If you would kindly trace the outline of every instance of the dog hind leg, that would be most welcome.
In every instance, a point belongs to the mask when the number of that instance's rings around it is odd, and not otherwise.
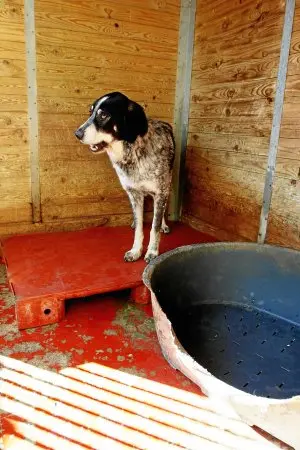
[[[166,204],[164,211],[162,222],[161,229],[160,231],[165,234],[169,234],[171,230],[170,229],[166,222],[165,218],[167,203]]]
[[[134,241],[132,249],[125,253],[124,257],[125,261],[130,262],[136,261],[141,257],[143,249],[143,237],[144,239],[143,230],[143,215],[144,199],[144,195],[140,192],[133,190],[129,190],[131,191],[127,191],[131,204],[133,212],[135,229],[134,237]]]
[[[151,230],[150,235],[150,240],[145,258],[146,262],[149,262],[157,256],[159,252],[160,233],[163,223],[164,212],[166,207],[168,197],[164,194],[157,194],[154,198],[154,213]]]

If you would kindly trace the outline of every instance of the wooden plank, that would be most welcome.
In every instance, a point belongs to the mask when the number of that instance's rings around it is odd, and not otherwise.
[[[291,53],[290,51],[289,60],[288,77],[289,79],[289,76],[296,75],[300,73],[300,48],[299,51],[294,53]]]
[[[21,188],[25,186],[26,188],[23,193],[23,198],[30,199],[29,186],[30,175],[29,160],[29,155],[28,148],[25,152],[24,146],[18,145],[9,146],[2,145],[1,141],[0,152],[0,171],[1,193],[1,203],[9,201],[9,196],[6,192],[12,192],[15,186],[15,193],[20,199],[22,196]],[[15,197],[13,192],[11,201],[13,204]]]
[[[0,79],[1,93],[2,95],[15,96],[25,96],[26,94],[25,78],[2,77],[1,77],[0,75]]]
[[[27,96],[25,95],[11,95],[3,94],[1,96],[0,109],[0,113],[25,112],[27,112]]]
[[[292,36],[291,47],[290,51],[290,55],[295,55],[299,54],[300,48],[300,29],[299,31],[295,31]]]
[[[211,24],[214,29],[218,22],[222,22],[226,18],[230,21],[230,25],[235,26],[237,19],[241,14],[240,21],[246,25],[248,24],[247,20],[255,20],[264,12],[269,12],[272,7],[275,8],[283,7],[281,1],[281,5],[271,0],[265,0],[262,2],[255,2],[252,0],[232,0],[229,2],[226,0],[215,0],[212,2],[204,4],[203,0],[198,0],[198,10],[202,13],[197,15],[196,22],[197,26],[201,25],[203,26]],[[258,24],[262,21],[260,20]]]
[[[16,163],[16,160],[10,161],[8,159],[7,163],[1,162],[1,168],[0,172],[1,180],[1,185],[2,189],[1,194],[1,202],[7,201],[8,196],[7,192],[12,192],[15,186],[17,192],[20,197],[22,194],[21,190],[18,190],[18,185],[21,188],[29,186],[30,172],[27,162],[19,163],[17,168],[13,170],[12,169]],[[30,198],[26,188],[24,194],[24,198]],[[13,204],[13,197],[12,202]]]
[[[71,100],[76,99],[82,99],[84,104],[86,105],[85,116],[88,112],[90,104],[99,97],[114,90],[116,83],[100,83],[100,90],[98,83],[81,84],[76,82],[72,82],[66,81],[65,88],[63,81],[57,85],[50,87],[45,79],[45,86],[41,86],[39,90],[41,97],[67,99]],[[158,107],[162,104],[173,104],[174,96],[174,89],[159,89],[159,86],[151,88],[146,86],[144,91],[128,88],[128,84],[122,86],[123,82],[118,85],[119,90],[133,100],[143,105],[150,103]],[[54,109],[52,112],[57,113]]]
[[[133,24],[123,20],[98,17],[96,22],[94,9],[87,12],[72,1],[72,9],[68,4],[60,2],[60,7],[54,10],[53,5],[47,1],[43,1],[39,0],[38,4],[39,6],[36,10],[36,17],[39,27],[57,31],[58,30],[70,31],[82,34],[88,33],[92,40],[97,35],[99,40],[103,36],[112,38],[142,41],[153,43],[162,43],[169,46],[176,42],[178,37],[177,27],[173,28],[161,27],[162,22],[169,23],[169,13],[159,13],[160,17],[160,24],[154,26],[149,24],[149,17],[154,13],[147,11],[147,19]],[[114,5],[110,7],[113,15]]]
[[[65,145],[63,141],[60,146],[42,146],[41,151],[41,155],[40,159],[42,167],[46,167],[47,169],[47,164],[55,161],[59,164],[63,165],[67,162],[74,163],[82,161],[90,162],[90,164],[93,164],[97,167],[101,160],[101,166],[96,170],[99,170],[99,176],[101,172],[110,172],[114,179],[114,174],[111,163],[108,157],[105,153],[99,154],[98,155],[90,151],[89,146],[80,144],[70,145]]]
[[[1,208],[2,210],[2,205],[6,206],[10,206],[11,208],[20,207],[23,205],[30,204],[31,200],[30,193],[29,170],[19,170],[16,177],[13,180],[3,168],[2,170],[3,172],[5,171],[5,176],[1,172],[1,179],[0,183],[1,193]],[[3,216],[2,212],[0,215]]]
[[[26,129],[28,124],[28,118],[27,113],[23,112],[23,113],[19,112],[18,114],[9,114],[11,113],[5,111],[1,111],[0,114],[0,127],[1,129],[5,128],[6,129],[15,130],[19,128],[22,129]]]
[[[32,210],[31,205],[29,200],[26,206],[23,199],[20,201],[15,200],[13,206],[11,197],[8,202],[1,201],[0,228],[2,224],[7,224],[5,225],[16,223],[14,224],[26,223],[31,222],[32,214]]]
[[[115,69],[132,72],[163,73],[175,73],[176,69],[176,60],[154,58],[135,54],[131,56],[118,53],[111,53],[109,48],[105,51],[97,52],[93,49],[87,49],[83,52],[78,52],[78,49],[74,47],[65,47],[63,41],[59,44],[55,45],[40,45],[37,50],[37,58],[39,63],[47,62],[53,64],[66,66],[67,65],[78,66],[88,68],[101,68],[102,71],[106,70]],[[0,52],[1,50],[1,42],[0,44]]]
[[[300,162],[300,147],[299,142],[300,144],[299,138],[292,139],[291,137],[284,138],[281,133],[281,139],[280,137],[279,145],[278,156],[282,158],[286,158],[286,159],[291,161],[291,164],[295,164],[296,161]],[[298,127],[300,126],[299,122],[299,118],[297,118],[298,123]]]
[[[90,203],[86,198],[81,202],[79,202],[77,197],[70,203],[64,200],[60,206],[54,203],[43,202],[43,217],[45,221],[61,219],[61,220],[77,218],[94,218],[105,215],[130,214],[131,210],[128,199],[124,195],[114,197],[112,196],[108,198],[97,202],[96,199]]]
[[[284,104],[284,120],[288,122],[296,117],[298,113],[299,109],[299,104],[297,100],[292,97],[289,97]]]
[[[267,244],[278,245],[292,248],[300,251],[300,243],[299,239],[300,229],[299,224],[297,218],[291,218],[285,211],[284,215],[275,214],[272,210],[269,216],[268,229],[266,239]]]
[[[168,13],[173,14],[179,15],[180,1],[181,0],[147,0],[142,2],[139,0],[126,0],[126,5],[134,8],[139,7],[137,8],[153,9],[160,12],[164,11]],[[109,0],[108,5],[114,4],[118,6],[120,5],[120,0]],[[99,4],[103,4],[102,0]]]
[[[202,80],[199,81],[197,77],[197,72],[193,74],[193,79],[191,91],[191,98],[192,102],[197,104],[202,103],[206,103],[211,101],[228,100],[241,102],[242,101],[261,99],[265,99],[268,101],[272,101],[275,94],[275,89],[276,79],[269,78],[266,80],[257,79],[248,81],[249,80],[238,81],[227,83],[215,83],[212,81],[208,84],[202,84]]]
[[[128,214],[104,215],[91,218],[75,218],[61,220],[59,219],[49,221],[41,223],[34,224],[27,222],[14,222],[0,224],[0,237],[6,237],[15,234],[33,233],[40,232],[70,231],[84,229],[89,227],[102,226],[115,226],[130,225],[132,222],[132,213]],[[144,219],[149,221],[152,215],[146,214]]]
[[[249,158],[249,154],[245,152],[220,150],[216,149],[200,149],[196,147],[188,149],[187,159],[190,166],[190,172],[196,175],[205,169],[209,171],[209,166],[219,165],[220,166],[234,169],[242,169],[246,170],[250,173],[264,174],[267,166],[267,152],[265,155],[261,155],[253,153],[251,158]],[[286,158],[278,157],[276,168],[276,177],[287,178],[293,183],[299,178],[300,168],[299,162],[294,160],[290,160]]]
[[[231,152],[252,156],[262,156],[266,159],[268,153],[269,137],[254,137],[239,135],[221,135],[215,134],[193,133],[189,133],[188,145],[190,149],[214,150],[223,151],[224,153]]]
[[[23,23],[24,17],[24,7],[23,2],[21,3],[22,2],[8,1],[10,2],[5,2],[1,5],[0,14],[0,20],[2,24],[6,26],[7,24],[18,23]]]
[[[41,162],[42,203],[43,217],[44,220],[52,220],[53,216],[63,217],[75,217],[96,215],[129,212],[130,208],[127,197],[121,186],[117,177],[112,168],[105,159],[104,154],[103,156],[95,161],[64,161],[62,165],[54,161]],[[78,183],[78,174],[80,174],[80,183]]]
[[[0,171],[6,163],[9,168],[9,165],[12,171],[14,170],[13,163],[14,161],[18,167],[19,164],[26,164],[29,169],[29,151],[27,147],[22,144],[22,142],[18,142],[18,144],[10,145],[2,145],[2,141],[0,141]]]
[[[24,65],[24,61],[20,60],[22,61],[16,60],[11,58],[12,57],[13,54],[11,50],[10,57],[10,58],[6,58],[1,59],[0,66],[0,71],[1,83],[6,80],[2,80],[2,77],[6,77],[6,78],[10,77],[24,79],[26,78],[26,66]],[[12,83],[15,80],[11,80]]]
[[[191,102],[190,113],[190,119],[199,119],[204,117],[209,118],[222,118],[233,117],[240,118],[241,116],[248,117],[250,121],[252,117],[257,119],[255,120],[264,120],[272,117],[273,105],[272,99],[264,98],[266,99],[250,100],[234,100],[230,99],[226,100],[212,101],[205,103],[197,103]]]
[[[111,164],[108,157],[104,154],[95,154],[90,151],[89,147],[74,142],[76,138],[70,139],[66,144],[67,136],[65,140],[61,140],[60,145],[53,146],[52,144],[46,145],[42,145],[40,151],[40,161],[42,166],[46,168],[46,164],[55,160],[58,164],[65,164],[65,162],[70,162],[89,161],[92,163],[96,163],[100,160],[103,166],[103,170],[110,170]]]
[[[174,30],[174,23],[178,22],[179,18],[179,5],[172,9],[168,10],[167,8],[161,9],[157,9],[149,8],[148,0],[141,2],[133,7],[128,3],[117,1],[112,2],[107,0],[90,3],[83,0],[77,0],[75,4],[73,0],[64,0],[63,4],[58,0],[40,0],[37,4],[37,13],[42,12],[45,8],[51,10],[51,17],[57,11],[64,11],[66,14],[75,16],[80,21],[81,15],[90,14],[96,18],[95,23],[102,18],[114,21],[130,22],[132,25],[139,24]]]
[[[292,184],[298,181],[300,168],[299,165],[299,160],[293,160],[283,157],[277,156],[276,167],[276,178],[284,178],[288,179],[291,183]]]
[[[230,117],[210,117],[190,118],[189,123],[189,129],[190,133],[209,134],[213,134],[214,136],[229,135],[253,136],[262,137],[268,137],[269,135],[271,123],[271,117],[267,117],[262,120],[257,121],[256,116],[244,116],[234,117],[228,116]],[[300,129],[299,134],[300,136]]]
[[[294,116],[295,117],[290,117],[286,118],[284,114],[283,117],[281,126],[281,130],[280,134],[282,139],[287,139],[287,138],[292,140],[296,139],[300,139],[300,127],[299,118]],[[279,145],[281,145],[280,142]]]
[[[50,190],[53,189],[53,196],[56,192],[58,196],[73,195],[72,192],[76,191],[85,193],[90,189],[94,190],[95,196],[98,195],[96,188],[102,191],[108,186],[110,180],[112,190],[114,181],[120,187],[117,176],[109,163],[108,163],[106,155],[103,154],[89,160],[76,160],[66,161],[62,164],[58,165],[54,159],[51,161],[43,161],[41,165],[41,177],[43,177],[43,184],[44,182],[43,193],[45,198],[47,186],[48,186]],[[80,184],[78,184],[76,176],[79,171],[81,174]]]
[[[299,231],[297,236],[294,236],[296,230],[300,230],[299,214],[300,188],[299,177],[291,183],[291,181],[280,177],[276,177],[272,199],[272,207],[270,213],[270,229],[267,235],[267,241],[280,242],[284,245],[291,246],[289,245],[295,246],[297,241],[297,249],[300,245],[299,238]],[[278,224],[278,229],[275,228],[274,224]],[[289,241],[292,237],[292,242]]]
[[[92,99],[90,98],[84,99],[86,98],[72,98],[74,99],[66,98],[66,99],[58,97],[57,98],[45,97],[39,96],[39,111],[42,113],[50,113],[48,114],[59,113],[72,114],[73,112],[82,114],[86,114]],[[173,104],[164,104],[150,103],[139,102],[144,107],[147,114],[154,117],[159,118],[168,118],[172,121],[173,109]],[[1,111],[1,105],[0,108]]]
[[[275,78],[277,74],[278,60],[278,56],[271,55],[265,58],[261,58],[250,60],[241,54],[239,58],[232,58],[230,54],[221,58],[217,53],[216,55],[210,55],[209,60],[206,55],[195,59],[193,65],[193,75],[198,82],[205,80],[217,83],[223,83],[257,79],[264,79]]]
[[[24,28],[23,24],[19,24],[18,23],[14,24],[5,24],[5,30],[4,27],[0,27],[0,41],[5,41],[8,43],[12,43],[15,45],[24,45]],[[12,56],[11,54],[10,57]]]
[[[211,224],[191,215],[184,212],[181,219],[182,223],[187,224],[196,229],[204,233],[214,237],[220,241],[230,241],[234,242],[241,241],[247,241],[247,239],[236,234],[211,225]]]
[[[85,219],[90,219],[105,216],[123,215],[127,214],[132,216],[132,210],[127,195],[122,191],[114,194],[112,193],[106,196],[102,195],[97,198],[82,198],[74,197],[67,200],[63,199],[60,202],[58,199],[44,200],[43,204],[45,212],[43,216],[45,222],[56,220]],[[152,204],[146,201],[144,210],[146,214],[152,212]]]
[[[196,22],[196,32],[199,31],[198,38],[202,42],[209,40],[235,39],[237,43],[244,40],[253,42],[261,39],[267,36],[273,36],[277,34],[281,34],[282,24],[282,20],[284,12],[284,3],[280,0],[265,0],[259,3],[254,1],[246,3],[243,2],[233,8],[226,14],[219,9],[217,17],[215,17],[216,8],[212,8],[207,14],[198,14]]]
[[[262,195],[262,191],[264,180],[263,173],[259,176],[237,168],[234,170],[216,165],[209,165],[196,176],[189,172],[191,167],[187,166],[187,182],[189,195],[185,198],[184,214],[192,215],[214,226],[250,240],[255,240],[258,232],[258,224]],[[258,185],[262,189],[257,189]]]
[[[233,170],[233,171],[237,169],[244,170],[250,173],[262,175],[265,173],[266,165],[266,155],[256,155],[255,158],[249,159],[247,153],[241,153],[232,151],[214,150],[208,150],[196,148],[188,150],[187,157],[187,164],[189,168],[189,174],[195,175],[202,174],[202,171],[209,171],[211,167],[216,166]]]
[[[220,58],[225,58],[229,57],[232,59],[238,59],[242,54],[242,58],[250,60],[261,59],[272,56],[277,57],[279,56],[280,48],[280,35],[274,36],[272,40],[270,36],[262,38],[257,41],[252,41],[252,39],[245,39],[239,42],[234,39],[223,40],[219,40],[215,42],[210,42],[209,40],[206,42],[195,44],[194,58],[202,57],[204,54],[211,55],[219,54]]]
[[[109,86],[118,86],[123,89],[127,89],[131,86],[139,86],[146,85],[148,90],[152,87],[155,91],[158,87],[165,90],[171,89],[174,94],[175,84],[175,75],[167,73],[163,74],[156,74],[150,73],[122,71],[118,69],[104,70],[100,68],[83,68],[79,71],[77,66],[57,66],[57,64],[47,63],[39,63],[38,68],[38,82],[42,89],[49,93],[50,88],[58,89],[60,95],[62,89],[69,89],[72,93],[72,89],[78,89],[79,92],[85,89],[85,85],[93,90],[101,88],[105,89]]]
[[[24,49],[25,47],[24,42],[17,42],[19,41],[13,42],[7,41],[2,39],[0,42],[0,53],[3,60],[7,59],[11,59],[13,54],[13,60],[16,61],[24,61],[25,59],[25,53]],[[0,32],[1,34],[1,29]]]
[[[1,147],[4,146],[20,145],[21,143],[28,144],[28,129],[26,128],[17,128],[7,127],[1,128],[0,126],[0,142]],[[24,152],[24,148],[22,152],[26,153],[26,157],[28,158],[28,153]]]
[[[107,52],[108,47],[111,53],[129,55],[138,55],[156,58],[167,59],[176,61],[177,51],[177,43],[172,43],[168,46],[158,43],[154,43],[138,41],[127,39],[112,38],[108,36],[102,36],[100,40],[96,33],[94,35],[87,33],[79,33],[68,31],[58,30],[53,34],[53,30],[41,27],[37,25],[37,38],[38,46],[49,45],[59,45],[63,43],[64,47],[79,48],[83,51],[86,49],[95,51],[95,42],[97,42],[97,52]]]

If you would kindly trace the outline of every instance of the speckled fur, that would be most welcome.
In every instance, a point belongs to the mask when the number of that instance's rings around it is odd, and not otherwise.
[[[94,120],[96,113],[93,107],[92,117],[76,131],[85,130],[90,126],[95,127],[88,133],[91,137],[97,127],[98,136],[101,136],[101,142],[85,142],[83,133],[75,134],[83,142],[94,146],[98,145],[105,149],[118,176],[122,186],[127,193],[131,203],[134,218],[133,225],[135,229],[133,248],[124,254],[125,261],[135,261],[141,257],[143,248],[143,215],[144,197],[149,195],[153,197],[154,203],[154,212],[149,244],[145,258],[147,262],[156,257],[159,252],[160,231],[168,234],[169,230],[164,217],[169,195],[175,151],[175,144],[171,125],[159,120],[147,119],[144,112],[140,106],[118,93],[113,93],[96,100],[95,105],[101,105],[101,111],[109,111],[110,119],[105,122],[106,127],[99,125],[99,119]],[[120,111],[124,110],[124,104],[129,111],[136,107],[139,115],[134,118],[138,124],[140,118],[146,131],[140,132],[137,128],[135,139],[128,140],[118,133],[120,126]],[[110,95],[114,95],[114,108],[116,95],[120,95],[120,104],[117,110],[118,118],[114,116],[114,109],[109,104]],[[132,134],[135,121],[128,124]],[[102,136],[108,136],[106,141],[102,141]],[[128,106],[125,105],[128,100]]]

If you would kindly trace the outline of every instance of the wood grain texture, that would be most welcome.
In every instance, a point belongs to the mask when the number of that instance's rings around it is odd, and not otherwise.
[[[22,222],[20,221],[0,224],[0,234],[3,238],[15,234],[46,232],[67,231],[78,230],[97,226],[120,226],[125,225],[129,226],[132,222],[132,213],[126,214],[110,215],[94,217],[69,219],[56,219],[49,221],[35,224],[27,222]],[[145,213],[145,220],[147,221],[151,220],[151,213]],[[1,248],[0,250],[0,257],[1,255]]]
[[[131,72],[133,71],[147,73],[159,73],[166,74],[167,72],[174,73],[176,66],[176,60],[157,58],[154,59],[149,56],[142,56],[138,54],[131,55],[109,52],[109,48],[104,51],[95,52],[95,48],[86,48],[84,52],[79,53],[77,47],[65,47],[63,42],[58,45],[44,45],[38,48],[38,56],[40,63],[44,62],[67,65],[80,66],[84,66],[86,70],[90,67],[94,69],[109,71],[113,67],[119,70]],[[0,50],[2,44],[0,42]]]
[[[37,40],[42,45],[62,45],[67,48],[69,47],[81,49],[81,51],[88,50],[93,50],[101,53],[109,51],[116,54],[123,54],[131,56],[138,55],[149,57],[167,59],[176,61],[177,51],[176,40],[168,45],[162,44],[158,42],[154,43],[146,41],[140,41],[108,36],[101,36],[101,38],[95,33],[77,33],[76,31],[58,30],[54,33],[52,29],[40,26],[37,26]]]
[[[26,77],[24,28],[24,11],[23,2],[13,1],[4,2],[0,9],[0,90],[1,94],[0,113],[0,224],[30,223],[32,218],[30,180],[30,157],[28,143],[28,127]]]
[[[178,19],[167,12],[160,12],[148,10],[146,15],[141,11],[137,14],[139,8],[135,7],[131,11],[126,4],[119,2],[118,6],[103,2],[100,9],[96,10],[94,1],[89,8],[80,6],[77,2],[50,2],[47,0],[41,0],[37,3],[36,14],[36,18],[42,27],[54,30],[63,30],[69,32],[74,32],[82,34],[89,33],[96,41],[101,40],[102,36],[107,37],[114,37],[118,39],[124,39],[172,45],[177,36],[177,27],[171,24],[170,17],[176,20]],[[59,3],[59,8],[55,8],[55,3]],[[133,11],[138,15],[135,19]],[[164,22],[167,26],[161,26]],[[104,13],[100,16],[99,11]]]
[[[97,23],[103,19],[108,20],[107,25],[113,21],[119,21],[122,25],[128,22],[132,24],[143,24],[146,28],[152,26],[159,28],[173,30],[179,27],[177,22],[180,12],[180,2],[176,0],[172,2],[162,2],[153,9],[153,2],[148,0],[142,1],[137,0],[134,2],[128,1],[124,2],[119,0],[109,1],[111,0],[99,0],[92,2],[87,2],[83,0],[66,0],[62,2],[61,0],[39,0],[36,6],[37,14],[43,13],[47,13],[54,17],[61,12],[65,22],[74,23],[80,23],[81,17],[90,16],[98,19],[94,21],[93,28],[97,27]],[[132,26],[132,33],[136,29]],[[89,26],[88,24],[82,26]]]
[[[200,221],[204,221],[213,226],[250,240],[256,240],[258,229],[258,221],[253,221],[251,217],[259,217],[262,198],[262,192],[264,184],[264,174],[260,174],[248,172],[246,176],[244,169],[227,167],[207,162],[203,163],[197,172],[193,169],[195,164],[193,160],[190,167],[187,161],[187,173],[186,188],[187,192],[185,202],[184,215],[188,216],[199,217]]]
[[[279,58],[284,11],[284,0],[256,0],[232,1],[214,0],[208,4],[202,0],[198,0],[192,80],[189,134],[186,168],[187,172],[185,201],[183,211],[184,220],[196,227],[198,222],[206,224],[214,230],[222,229],[219,235],[256,241],[257,238],[274,103],[276,80]],[[285,161],[281,160],[279,170],[283,177],[290,177],[290,172]]]
[[[36,0],[36,23],[37,69],[39,122],[41,191],[43,222],[89,219],[131,214],[129,202],[106,155],[93,155],[86,146],[79,144],[72,133],[87,118],[89,106],[96,98],[110,91],[120,90],[143,106],[147,114],[173,122],[180,0],[113,1],[101,1],[91,2],[67,0]]]

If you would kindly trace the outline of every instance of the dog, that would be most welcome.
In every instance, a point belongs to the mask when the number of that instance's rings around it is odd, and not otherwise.
[[[119,92],[111,92],[97,99],[90,108],[90,117],[75,131],[75,135],[81,143],[89,145],[92,152],[97,153],[106,152],[119,178],[121,185],[128,195],[133,211],[133,223],[131,227],[135,229],[133,247],[123,255],[126,262],[137,261],[142,256],[143,248],[143,220],[144,196],[152,196],[154,203],[154,211],[149,243],[145,257],[146,262],[149,262],[159,254],[160,231],[167,234],[170,230],[165,221],[165,214],[170,190],[175,151],[175,144],[172,126],[164,121],[147,118],[144,110],[141,105]]]

